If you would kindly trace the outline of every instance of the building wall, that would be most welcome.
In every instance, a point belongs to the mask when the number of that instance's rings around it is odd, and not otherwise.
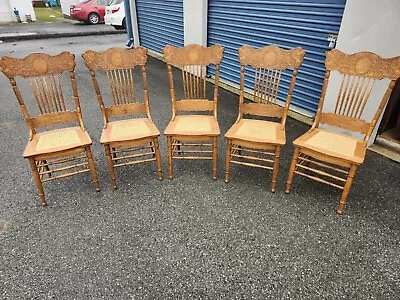
[[[135,0],[136,5],[138,28],[140,39],[140,44],[156,53],[161,54],[163,49],[167,44],[179,47],[184,46],[184,25],[183,0]]]
[[[184,45],[193,44],[199,44],[207,47],[207,18],[208,0],[183,0],[184,20]]]
[[[336,48],[347,53],[352,53],[362,51],[371,51],[383,57],[387,57],[400,56],[400,39],[398,38],[398,31],[400,27],[400,0],[394,0],[366,1],[364,0],[347,0],[346,5],[338,38]],[[379,104],[388,84],[388,80],[383,80],[375,85],[370,101],[365,111],[364,119],[367,121],[371,120]],[[335,93],[339,87],[340,81],[339,77],[334,74],[330,81],[328,88],[324,107],[324,111],[332,111],[336,100]],[[369,143],[373,144],[379,123]]]
[[[23,22],[27,20],[27,15],[30,15],[32,21],[36,21],[36,17],[33,9],[32,2],[29,0],[8,0],[11,10],[14,22],[16,19],[13,11],[15,7],[19,12],[20,17],[22,22]]]
[[[400,39],[396,38],[398,35],[397,31],[400,27],[400,0],[394,0],[366,1],[364,0],[347,0],[337,41],[336,48],[346,53],[352,53],[362,51],[369,51],[374,52],[383,57],[391,57],[400,55]],[[184,39],[185,45],[195,43],[203,45],[207,45],[207,16],[208,0],[183,0],[184,16]],[[371,120],[387,87],[388,81],[383,80],[376,84],[371,96],[371,100],[365,110],[364,118],[367,122]],[[333,72],[331,77],[326,96],[324,111],[327,112],[333,111],[336,99],[336,92],[340,84],[340,78]],[[369,143],[373,143],[379,123]]]
[[[130,8],[131,22],[130,22],[132,29],[132,35],[134,40],[133,45],[135,47],[136,47],[140,46],[140,42],[138,26],[137,14],[136,5],[134,0],[130,0]]]
[[[0,0],[0,23],[12,22],[13,20],[13,13],[10,6],[8,1],[6,1],[2,0],[1,2]]]

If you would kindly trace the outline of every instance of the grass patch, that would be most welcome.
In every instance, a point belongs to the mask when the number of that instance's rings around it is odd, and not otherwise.
[[[44,22],[50,22],[54,23],[63,22],[65,21],[63,14],[60,7],[54,7],[50,8],[34,8],[35,16],[36,14],[37,21]]]

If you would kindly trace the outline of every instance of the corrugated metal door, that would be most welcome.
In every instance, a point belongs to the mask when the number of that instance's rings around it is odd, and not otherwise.
[[[208,45],[219,44],[225,46],[224,59],[221,65],[220,77],[225,80],[237,84],[239,83],[240,70],[237,53],[240,46],[245,45],[256,47],[261,47],[272,44],[287,49],[295,47],[301,47],[307,52],[302,66],[299,71],[291,104],[314,114],[317,108],[325,71],[324,63],[326,50],[330,50],[328,38],[328,34],[338,34],[346,0],[252,0],[248,1],[234,0],[209,0],[208,17]],[[291,78],[282,78],[282,91],[278,98],[284,101],[286,96],[283,91],[287,90]],[[246,87],[251,88],[253,84],[247,79]],[[209,71],[211,75],[215,72],[211,67]]]
[[[180,47],[184,45],[183,13],[183,0],[136,0],[136,5],[140,44],[144,47],[155,51],[161,53],[164,46],[168,44]]]
[[[1,0],[0,3],[0,22],[9,22],[13,21],[12,15],[13,13],[10,7],[9,2],[8,0]]]

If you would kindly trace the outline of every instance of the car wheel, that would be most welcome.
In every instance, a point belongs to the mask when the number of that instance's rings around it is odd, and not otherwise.
[[[98,24],[100,20],[99,15],[95,13],[90,13],[88,17],[88,22],[91,24]]]
[[[123,30],[123,27],[119,25],[113,25],[113,27],[117,30]]]
[[[126,29],[126,21],[124,17],[122,24],[121,28],[122,26],[122,29]]]

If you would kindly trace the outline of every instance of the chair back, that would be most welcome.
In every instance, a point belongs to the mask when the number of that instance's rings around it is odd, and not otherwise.
[[[301,66],[305,53],[303,49],[297,48],[286,50],[272,45],[258,49],[247,46],[242,46],[239,50],[239,59],[241,67],[240,90],[239,113],[239,117],[243,117],[244,114],[257,115],[257,116],[279,118],[284,125],[288,111],[299,67]],[[287,72],[290,77],[290,84],[288,90],[284,107],[277,105],[278,94],[280,85],[282,81],[282,73]],[[252,103],[244,103],[245,74],[249,74],[254,83]],[[288,69],[292,69],[291,73]]]
[[[325,78],[314,126],[318,127],[319,123],[327,124],[333,126],[360,133],[364,135],[364,142],[368,141],[373,130],[388,101],[397,80],[400,76],[400,56],[386,59],[379,56],[371,52],[362,52],[351,54],[346,54],[336,49],[327,52],[325,63],[326,71]],[[363,115],[373,89],[376,82],[385,78],[390,80],[385,92],[375,113],[371,121],[367,121],[363,120]],[[329,79],[332,71],[338,72],[341,78],[340,87],[337,94],[334,111],[331,113],[323,113],[322,110]]]
[[[195,111],[210,111],[217,117],[217,102],[218,94],[219,72],[220,64],[223,57],[223,47],[219,45],[208,47],[193,44],[180,48],[168,45],[163,49],[164,56],[168,67],[168,74],[172,104],[173,116],[177,113],[184,111],[194,112]],[[176,99],[172,72],[172,65],[179,67],[181,70],[183,85],[183,99]],[[207,97],[207,67],[212,64],[215,64],[214,90],[212,97]],[[213,100],[207,100],[211,98]]]
[[[74,70],[75,68],[75,55],[68,52],[63,52],[54,56],[41,53],[34,53],[29,55],[22,59],[5,56],[0,59],[0,66],[3,72],[9,79],[14,92],[30,130],[30,140],[37,128],[54,126],[69,123],[78,123],[84,130],[77,87]],[[33,114],[33,106],[24,101],[18,82],[17,77],[21,77],[23,80],[28,82],[33,96],[37,113]],[[72,88],[73,104],[67,102],[64,96],[66,91],[61,77],[64,72],[68,72]],[[28,111],[28,107],[31,108],[31,115]]]
[[[150,119],[146,65],[147,61],[147,49],[140,47],[128,50],[117,48],[111,48],[101,52],[90,50],[86,51],[82,55],[86,65],[90,72],[97,97],[104,119],[106,125],[109,121],[109,118],[114,117],[132,116],[144,114]],[[111,99],[110,103],[105,104],[97,78],[96,72],[100,72],[105,76],[108,83],[108,88],[111,95]],[[141,80],[142,92],[139,96],[138,86]]]

